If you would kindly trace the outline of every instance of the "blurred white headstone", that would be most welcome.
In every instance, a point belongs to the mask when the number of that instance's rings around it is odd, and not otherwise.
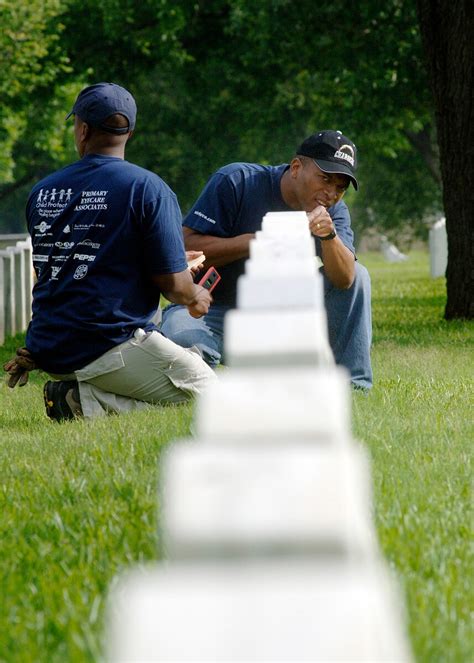
[[[17,242],[17,247],[22,249],[24,257],[23,263],[25,295],[24,306],[25,328],[32,316],[32,293],[34,282],[34,276],[32,258],[32,244],[31,239],[29,236],[26,240]]]
[[[111,663],[138,661],[254,662],[298,661],[404,663],[412,660],[403,629],[397,590],[385,569],[375,564],[342,564],[329,560],[285,560],[268,558],[256,561],[232,561],[159,564],[154,570],[142,570],[122,579],[114,589],[109,601],[108,619],[109,629],[107,660]]]
[[[0,253],[0,258],[3,263],[3,280],[2,284],[4,305],[4,322],[5,336],[14,335],[20,330],[16,328],[15,299],[15,256],[11,251],[3,250]]]
[[[334,363],[333,355],[327,340],[327,321],[325,309],[313,309],[277,310],[250,310],[234,309],[227,313],[224,326],[226,363],[231,367],[253,366],[283,366],[281,365],[314,367]]]
[[[3,256],[0,255],[0,345],[3,345],[6,336],[5,331],[5,292],[4,261]]]
[[[336,365],[322,368],[287,368],[283,371],[277,368],[231,369],[219,373],[219,381],[212,382],[196,403],[195,430],[197,437],[224,443],[235,439],[252,443],[260,439],[269,441],[290,439],[302,441],[345,444],[350,430],[350,404],[347,372]]]
[[[249,248],[249,260],[287,260],[289,257],[297,260],[315,257],[315,244],[311,237],[295,237],[292,235],[283,236],[266,234],[261,231],[257,231],[256,238],[250,241]]]
[[[319,274],[303,276],[274,275],[270,274],[259,276],[251,276],[245,274],[238,278],[237,287],[237,308],[241,310],[256,310],[263,311],[269,309],[276,309],[283,315],[287,312],[302,308],[324,310],[323,282]],[[317,265],[313,258],[313,265]]]
[[[292,235],[296,237],[305,237],[310,236],[308,217],[304,211],[298,212],[270,212],[263,216],[261,230],[266,235]]]
[[[168,448],[163,456],[161,497],[164,546],[171,559],[187,557],[223,557],[231,555],[279,554],[292,555],[322,553],[345,557],[354,556],[367,559],[378,551],[372,521],[369,466],[367,455],[357,445],[335,446],[307,445],[291,438],[287,443],[271,443],[247,445],[181,441]]]
[[[446,222],[445,218],[442,218],[433,225],[429,232],[430,267],[431,275],[433,279],[445,275],[447,266],[448,254],[448,250],[446,226]]]
[[[24,270],[25,258],[23,249],[16,247],[7,247],[6,251],[12,255],[13,265],[13,282],[12,286],[14,290],[15,307],[14,311],[15,321],[15,328],[16,332],[23,331],[26,327],[25,302],[26,298],[25,289],[25,274]]]
[[[381,249],[384,256],[387,261],[393,263],[406,261],[408,258],[408,256],[402,253],[394,244],[389,242],[386,236],[381,236]]]
[[[318,273],[318,268],[315,258],[310,256],[299,259],[289,256],[284,260],[271,260],[273,259],[249,260],[246,262],[245,269],[246,274],[250,277],[267,277],[270,275],[284,277],[289,280],[307,277],[315,277]]]
[[[118,582],[108,599],[108,660],[112,663],[135,661],[259,661],[411,661],[402,625],[399,598],[379,554],[372,517],[368,455],[351,440],[349,375],[335,364],[328,342],[321,276],[317,272],[313,244],[305,212],[267,213],[251,247],[245,275],[239,278],[238,309],[228,312],[225,322],[225,356],[229,365],[197,400],[194,421],[195,440],[175,442],[162,454],[160,498],[162,543],[169,560],[148,571],[143,569]]]

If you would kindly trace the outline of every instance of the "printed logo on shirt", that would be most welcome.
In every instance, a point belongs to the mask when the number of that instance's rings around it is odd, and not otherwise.
[[[74,260],[79,260],[83,262],[87,261],[91,262],[95,261],[96,256],[94,255],[83,254],[75,253],[73,257]]]
[[[33,254],[32,256],[32,260],[38,262],[48,262],[49,258],[49,256],[48,255],[40,254]]]
[[[70,255],[66,255],[62,254],[64,255],[56,255],[52,256],[52,260],[56,261],[57,262],[62,262],[66,261],[69,256]]]
[[[51,280],[58,280],[58,278],[57,276],[60,270],[61,270],[61,266],[52,266],[51,269]]]
[[[71,188],[63,189],[65,188],[57,189],[54,187],[50,189],[45,189],[41,188],[36,198],[36,208],[39,215],[48,218],[56,218],[67,206],[71,199],[73,192]]]
[[[78,243],[78,247],[80,245],[84,245],[89,247],[92,249],[99,249],[101,245],[100,243],[96,243],[89,239],[86,239]]]
[[[86,211],[107,210],[108,206],[106,202],[106,198],[108,191],[101,191],[82,191],[81,199],[79,204],[75,206],[74,211]]]
[[[41,242],[40,244],[39,242],[37,246],[47,247],[49,248],[54,246],[55,245],[51,242]]]
[[[194,214],[213,224],[216,224],[216,221],[203,213],[199,211],[194,211]]]
[[[76,269],[73,276],[74,279],[79,280],[85,277],[88,271],[88,265],[82,264],[76,268]]]
[[[62,249],[70,249],[74,246],[74,242],[62,242],[58,241],[54,243],[56,247]]]
[[[63,233],[67,234],[71,232],[71,229],[69,223],[68,226],[67,224],[63,230]]]
[[[73,227],[74,230],[82,230],[80,231],[88,230],[92,228],[100,228],[102,229],[106,227],[105,224],[98,223],[90,224],[79,223],[75,223]]]
[[[45,223],[47,222],[42,221],[41,223],[35,226],[34,227],[35,230],[40,230],[38,231],[43,234],[52,227],[50,226],[52,225]]]

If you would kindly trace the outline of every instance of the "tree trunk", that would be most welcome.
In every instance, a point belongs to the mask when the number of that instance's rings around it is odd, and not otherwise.
[[[438,148],[436,140],[431,137],[431,132],[429,127],[425,127],[418,132],[405,130],[404,133],[407,138],[414,149],[417,150],[423,159],[430,173],[437,185],[441,188],[442,184],[441,174],[440,170]]]
[[[474,318],[474,117],[473,113],[474,53],[474,24],[471,0],[417,0],[420,28],[434,100],[443,188],[443,199],[448,240],[447,298],[445,319]]]

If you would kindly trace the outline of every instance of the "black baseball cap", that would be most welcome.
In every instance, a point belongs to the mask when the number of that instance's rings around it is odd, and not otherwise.
[[[343,174],[349,177],[355,189],[358,190],[358,183],[355,175],[355,171],[357,167],[357,151],[354,143],[339,131],[331,130],[325,130],[314,134],[305,139],[296,151],[296,154],[312,158],[316,164],[323,172]]]
[[[75,113],[83,121],[93,127],[99,128],[107,132],[120,135],[128,133],[133,130],[135,126],[137,109],[135,101],[131,93],[124,88],[116,84],[103,82],[88,87],[80,92],[71,111],[67,116],[66,120]],[[106,122],[107,118],[117,113],[123,115],[128,121],[128,127],[121,128],[108,126]]]

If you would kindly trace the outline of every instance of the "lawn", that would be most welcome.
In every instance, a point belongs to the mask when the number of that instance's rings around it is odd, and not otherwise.
[[[27,386],[18,391],[0,385],[0,539],[0,662],[79,662],[100,660],[105,594],[117,572],[139,562],[156,559],[158,547],[156,498],[159,450],[172,439],[188,435],[192,416],[191,406],[162,408],[90,422],[78,421],[55,425],[44,416],[41,389],[45,377],[35,373]],[[407,600],[409,632],[417,661],[468,661],[473,659],[474,641],[470,616],[473,610],[473,558],[468,546],[472,533],[472,499],[470,465],[473,434],[473,327],[467,322],[445,322],[442,318],[445,292],[444,279],[430,279],[427,253],[413,253],[406,263],[389,265],[376,253],[361,257],[373,276],[374,360],[375,387],[369,395],[353,393],[353,431],[371,453],[376,523],[383,552],[398,576]],[[0,349],[2,364],[22,340],[19,336]]]

